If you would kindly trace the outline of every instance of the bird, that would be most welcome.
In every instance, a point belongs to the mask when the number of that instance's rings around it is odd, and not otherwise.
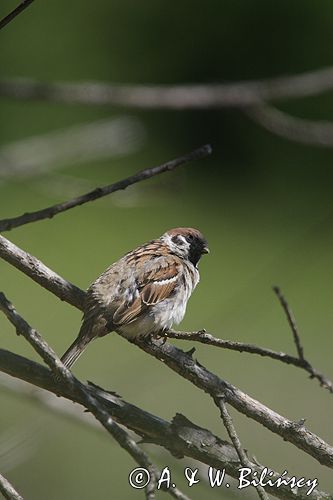
[[[173,324],[179,324],[184,317],[188,300],[200,280],[198,264],[202,255],[209,253],[208,242],[199,230],[186,227],[178,227],[167,231],[159,238],[150,241],[129,252],[105,270],[89,287],[86,294],[81,327],[77,337],[60,359],[68,369],[73,365],[91,341],[114,331],[125,337],[129,338],[165,335]]]

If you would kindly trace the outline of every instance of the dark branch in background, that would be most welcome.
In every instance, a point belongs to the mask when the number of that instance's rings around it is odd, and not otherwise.
[[[14,488],[5,477],[0,474],[0,492],[6,500],[23,500],[23,498]]]
[[[211,154],[212,150],[211,145],[205,145],[185,155],[155,167],[145,169],[127,178],[112,184],[103,187],[97,188],[90,192],[62,203],[59,203],[38,211],[27,213],[17,217],[0,220],[0,232],[6,231],[25,224],[53,217],[58,214],[73,208],[113,193],[117,191],[122,190],[136,183],[166,172],[171,171],[191,161],[203,158]]]
[[[153,500],[155,497],[156,480],[158,471],[152,463],[147,455],[137,444],[124,429],[114,422],[109,413],[101,406],[97,400],[72,374],[61,362],[57,355],[48,345],[38,332],[29,325],[17,312],[13,306],[6,298],[3,293],[0,293],[0,308],[7,318],[15,327],[17,333],[23,335],[54,373],[59,384],[69,388],[75,387],[81,398],[84,405],[96,418],[113,437],[121,447],[125,449],[139,465],[148,469],[151,475],[151,480],[147,486],[146,493],[146,499]],[[171,495],[182,500],[188,500],[177,488],[171,488],[168,491]]]
[[[108,105],[134,108],[157,109],[211,109],[233,107],[241,108],[261,104],[266,101],[293,98],[301,98],[324,93],[333,89],[333,66],[296,75],[292,75],[262,80],[245,81],[219,84],[146,85],[139,85],[113,84],[87,81],[78,83],[68,82],[59,82],[47,83],[32,79],[16,78],[0,79],[0,95],[25,100],[30,99],[51,101],[72,104]]]
[[[208,430],[196,425],[182,415],[177,414],[170,423],[127,402],[115,393],[108,392],[90,383],[85,387],[117,422],[139,435],[144,443],[151,443],[161,446],[166,449],[177,458],[189,457],[215,468],[220,469],[225,468],[228,475],[237,479],[239,475],[239,469],[242,465],[233,446],[229,443],[220,439]],[[34,385],[32,390],[19,388],[20,397],[24,395],[45,405],[45,393],[41,390],[36,391],[35,387],[41,388],[84,406],[84,402],[75,384],[70,388],[60,384],[47,368],[35,362],[0,348],[0,371]],[[309,496],[301,491],[295,493],[286,485],[279,488],[271,487],[266,487],[266,491],[279,498],[308,500],[331,499],[329,494],[316,490]],[[67,416],[68,410],[63,407],[63,401],[57,397],[51,404],[48,395],[47,405],[51,407],[51,412],[57,411]],[[260,475],[263,466],[252,461],[250,467]],[[73,408],[69,416],[83,421],[82,414]],[[279,476],[279,472],[274,472],[272,479]],[[1,379],[0,383],[3,388]]]
[[[0,96],[26,100],[32,99],[53,102],[62,102],[67,104],[104,105],[144,109],[207,109],[238,108],[250,118],[271,132],[287,139],[306,144],[325,147],[333,147],[333,126],[332,122],[306,120],[292,117],[265,103],[276,100],[302,98],[327,92],[333,90],[333,68],[329,67],[300,74],[269,79],[216,84],[147,85],[110,84],[99,82],[84,82],[76,83],[56,82],[48,83],[30,79],[14,78],[0,80]]]
[[[17,7],[1,20],[0,21],[0,30],[6,26],[8,24],[17,16],[27,8],[34,0],[23,0]]]

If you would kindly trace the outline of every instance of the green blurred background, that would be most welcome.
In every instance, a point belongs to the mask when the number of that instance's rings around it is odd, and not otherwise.
[[[202,280],[191,300],[181,329],[196,330],[204,327],[218,337],[247,342],[294,353],[291,335],[271,285],[280,284],[296,315],[306,354],[317,368],[332,376],[333,281],[332,276],[333,219],[332,150],[309,147],[272,136],[236,110],[198,111],[147,111],[18,101],[1,99],[0,204],[2,218],[41,208],[171,159],[208,142],[213,145],[214,156],[48,220],[19,228],[4,235],[83,289],[111,263],[127,251],[175,226],[189,225],[200,228],[210,242],[211,254],[200,263]],[[120,0],[36,2],[0,33],[0,69],[3,77],[30,77],[45,80],[99,80],[123,83],[221,82],[292,74],[331,65],[333,44],[333,5],[331,1],[210,1],[205,3],[194,0],[174,3],[157,0],[138,3]],[[27,499],[141,499],[144,493],[130,489],[126,478],[135,464],[106,434],[70,421],[0,388],[0,469]],[[74,368],[75,374],[120,394],[127,400],[168,420],[178,412],[226,439],[226,431],[209,397],[115,334],[93,343]],[[332,397],[297,369],[273,361],[197,345],[197,358],[208,368],[290,419],[306,418],[308,428],[332,443]],[[80,313],[51,295],[9,265],[0,262],[1,289],[58,353],[62,354],[79,330]],[[265,465],[300,476],[319,479],[321,488],[332,492],[332,477],[324,467],[250,420],[232,411],[243,445]],[[124,147],[95,158],[70,157],[68,161],[55,157],[44,162],[38,147],[45,146],[45,135],[90,123],[118,120],[126,119]],[[177,485],[194,498],[234,498],[238,491],[213,490],[204,482],[188,491],[182,473],[184,466],[194,466],[191,460],[176,461],[166,452],[155,447],[143,445],[160,467],[170,466]],[[332,94],[280,103],[280,109],[308,119],[333,119]],[[38,359],[23,339],[16,337],[12,327],[0,316],[1,347]],[[7,152],[13,163],[19,150],[23,168],[15,173]],[[13,8],[13,1],[1,1],[1,17]],[[25,167],[24,158],[31,155],[31,167]],[[26,139],[37,138],[27,149]],[[241,498],[254,496],[248,490]]]

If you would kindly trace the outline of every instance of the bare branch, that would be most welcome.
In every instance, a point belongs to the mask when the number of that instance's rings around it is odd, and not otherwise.
[[[36,330],[31,327],[17,312],[12,304],[7,299],[4,294],[0,291],[0,310],[5,314],[7,318],[14,326],[18,335],[23,335],[33,348],[51,369],[55,373],[65,382],[72,382],[72,375],[69,369],[64,366],[56,354]]]
[[[134,343],[147,352],[166,364],[173,370],[191,382],[198,387],[211,395],[213,399],[217,396],[224,394],[227,402],[243,414],[255,420],[308,454],[312,456],[322,464],[333,468],[333,448],[320,438],[295,422],[286,419],[259,402],[253,399],[225,380],[221,379],[193,360],[189,355],[169,344],[161,345],[154,343],[149,344],[138,339],[128,340]],[[76,291],[70,288],[68,292],[72,297],[70,303],[76,302],[77,298]],[[57,294],[58,283],[54,283],[51,292]],[[84,296],[84,292],[80,290],[80,296]]]
[[[14,488],[5,477],[0,474],[0,491],[6,500],[23,500],[23,498]]]
[[[328,467],[333,468],[333,447],[326,443],[318,436],[308,430],[298,422],[294,422],[285,418],[243,392],[228,382],[220,378],[208,370],[188,354],[167,343],[163,344],[154,342],[148,343],[138,339],[127,339],[129,342],[134,343],[142,349],[161,361],[174,371],[202,390],[211,395],[214,400],[224,395],[225,401],[235,408],[236,410],[259,423],[313,457],[320,463]]]
[[[329,379],[322,373],[315,369],[307,359],[305,359],[303,346],[302,346],[298,329],[294,316],[288,304],[279,287],[275,286],[273,290],[277,296],[283,309],[285,313],[290,327],[292,331],[294,342],[295,343],[299,358],[300,367],[304,369],[309,373],[311,378],[316,378],[319,382],[321,386],[327,389],[333,394],[333,382]]]
[[[235,351],[255,354],[277,360],[285,363],[294,365],[298,367],[302,367],[302,364],[300,360],[294,356],[289,355],[285,353],[279,352],[266,348],[261,347],[251,344],[235,341],[226,340],[217,338],[203,330],[192,332],[170,330],[164,335],[168,338],[172,338],[180,340],[193,341],[212,346]]]
[[[243,466],[251,468],[251,463],[242,447],[240,440],[238,436],[231,417],[226,406],[223,396],[215,401],[220,410],[222,420],[230,438],[234,446],[240,461]],[[259,497],[263,500],[269,500],[269,499],[263,487],[259,485],[256,489]]]
[[[25,100],[30,99],[51,101],[72,104],[77,103],[89,105],[107,105],[146,109],[202,109],[230,107],[238,107],[242,108],[254,105],[259,105],[266,101],[290,98],[301,98],[326,92],[333,89],[333,67],[327,67],[297,75],[293,75],[261,80],[244,81],[220,84],[148,85],[135,85],[113,84],[86,81],[78,83],[66,82],[59,82],[47,83],[31,79],[9,78],[0,80],[0,95]]]
[[[90,192],[72,199],[34,212],[26,213],[20,216],[12,218],[0,220],[0,232],[6,231],[22,225],[52,217],[70,209],[92,201],[128,187],[129,186],[152,177],[174,169],[191,161],[203,158],[211,154],[212,150],[211,145],[205,145],[187,154],[155,167],[145,169],[127,178],[112,184],[103,187],[97,188]]]
[[[309,374],[311,378],[315,378],[319,381],[321,386],[333,393],[333,382],[325,375],[320,372],[311,365],[308,360],[293,356],[282,352],[278,352],[267,348],[261,347],[251,344],[217,338],[203,330],[195,332],[176,331],[170,330],[165,335],[169,338],[188,341],[193,341],[212,346],[239,352],[244,352],[270,358],[305,370]]]
[[[0,30],[6,26],[8,24],[18,15],[26,9],[34,0],[22,0],[22,1],[17,7],[1,20],[0,21]]]
[[[273,289],[274,292],[278,298],[283,309],[285,313],[290,327],[292,331],[294,342],[296,346],[297,352],[300,360],[304,361],[304,351],[300,340],[300,336],[298,332],[298,329],[295,318],[286,300],[278,286],[274,286]]]
[[[89,105],[108,105],[133,108],[150,109],[205,109],[240,108],[254,121],[275,134],[303,144],[325,147],[333,147],[333,123],[328,121],[313,121],[292,117],[264,103],[271,101],[292,98],[301,98],[333,90],[333,67],[329,67],[301,74],[263,80],[244,81],[220,84],[146,85],[130,85],[95,82],[68,83],[62,82],[45,83],[29,79],[6,79],[0,80],[0,95],[24,100],[29,99],[43,100],[73,104],[77,103]]]
[[[293,117],[271,106],[262,104],[262,105],[243,109],[245,113],[254,121],[274,134],[278,135],[287,139],[308,145],[312,145],[324,147],[333,147],[333,123],[329,121],[314,121]]]
[[[225,469],[227,474],[236,479],[239,478],[240,463],[234,447],[213,434],[209,430],[199,427],[182,415],[177,414],[170,423],[127,402],[115,393],[108,392],[90,383],[86,388],[115,420],[140,435],[145,443],[153,443],[169,450],[171,454],[178,458],[187,456],[218,469]],[[77,406],[70,409],[64,407],[64,401],[58,398],[53,398],[44,391],[36,389],[36,386],[64,397],[71,401],[84,405],[82,398],[74,386],[70,388],[58,384],[55,378],[47,368],[16,354],[0,349],[0,370],[15,378],[11,383],[10,378],[7,382],[0,378],[0,385],[8,390],[17,392],[21,396],[28,397],[50,408],[52,412],[58,412],[77,419],[90,425],[94,421],[85,419],[77,410]],[[282,485],[280,488],[270,487],[265,488],[270,493],[279,498],[307,500],[331,499],[329,494],[315,490],[308,496],[300,490],[296,493],[287,486]],[[251,462],[251,469],[260,475],[263,467],[257,463]],[[18,378],[34,385],[31,389],[27,386],[17,385]],[[274,478],[279,477],[278,473],[274,471]]]
[[[21,271],[32,279],[37,283],[51,292],[62,300],[82,310],[85,298],[85,294],[82,290],[58,275],[35,257],[21,249],[4,237],[0,235],[0,257]]]

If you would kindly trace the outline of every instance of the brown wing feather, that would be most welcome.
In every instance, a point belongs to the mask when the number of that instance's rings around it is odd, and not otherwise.
[[[113,316],[113,323],[118,326],[129,324],[136,319],[149,307],[157,304],[171,295],[177,285],[179,277],[179,263],[175,261],[174,257],[172,258],[163,257],[152,269],[145,270],[138,280],[138,287],[139,295],[131,304],[125,303],[121,304],[115,312]]]
[[[176,284],[176,280],[172,280],[162,284],[158,283],[153,283],[146,285],[142,291],[141,296],[142,302],[148,306],[156,304],[167,298],[172,292],[175,288]]]
[[[133,321],[142,313],[145,306],[142,302],[141,297],[138,297],[130,306],[126,303],[122,303],[116,310],[113,316],[113,324],[119,326],[125,325],[130,323]]]

